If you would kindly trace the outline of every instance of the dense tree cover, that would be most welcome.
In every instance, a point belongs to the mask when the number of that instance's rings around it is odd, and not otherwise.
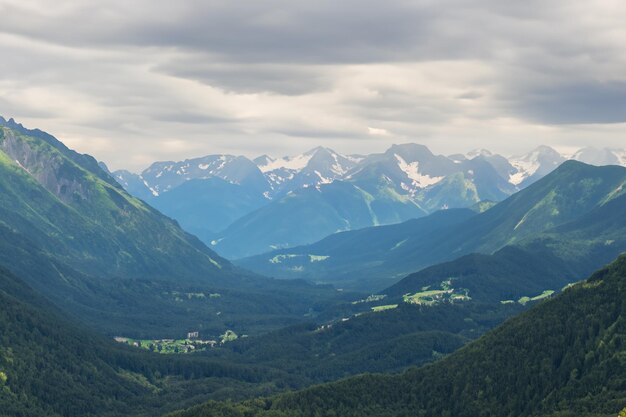
[[[259,416],[452,416],[458,417],[495,416],[538,416],[563,417],[586,416],[614,416],[626,406],[626,254],[608,267],[594,274],[589,280],[568,289],[558,296],[510,320],[495,330],[437,363],[408,371],[400,376],[366,375],[265,399],[260,399],[234,405],[210,403],[171,415],[177,417],[208,417],[222,415],[254,417]]]
[[[303,388],[314,383],[333,380],[363,372],[381,371],[398,371],[437,359],[451,352],[521,308],[517,306],[480,306],[472,304],[454,306],[424,307],[405,305],[391,311],[365,314],[321,327],[313,323],[294,326],[262,336],[244,338],[204,353],[180,356],[159,355],[114,343],[80,324],[70,321],[13,275],[0,269],[0,382],[3,387],[0,404],[8,415],[45,416],[119,415],[123,410],[132,410],[133,415],[152,415],[193,405],[208,400],[238,400],[274,393],[281,390]]]
[[[508,246],[492,255],[471,254],[452,261],[433,266],[408,276],[383,292],[391,297],[391,301],[399,299],[403,294],[415,292],[426,286],[437,288],[443,280],[451,279],[451,287],[468,289],[470,297],[474,300],[492,303],[508,300],[517,301],[520,297],[537,295],[546,290],[560,291],[564,286],[577,280],[578,271],[556,256],[547,251],[536,253],[514,246]]]
[[[138,350],[114,342],[66,318],[51,304],[36,294],[20,280],[5,270],[0,270],[0,416],[64,416],[117,416],[132,411],[133,415],[153,415],[210,399],[241,399],[273,392],[279,389],[301,386],[300,381],[284,372],[272,368],[249,365],[242,366],[222,361],[190,356],[166,356]]]
[[[333,380],[365,372],[398,372],[410,366],[419,365],[436,359],[457,349],[467,341],[478,337],[507,318],[523,310],[521,305],[482,305],[475,302],[455,305],[442,305],[431,307],[402,304],[397,308],[383,312],[372,312],[340,320],[323,326],[313,323],[300,324],[259,336],[239,339],[224,346],[201,353],[206,356],[240,364],[263,365],[282,370],[298,376],[306,384]]]
[[[564,284],[621,249],[624,244],[623,208],[626,201],[620,188],[604,193],[620,181],[624,172],[613,168],[607,178],[595,171],[571,169],[560,192],[543,202],[550,210],[532,214],[519,238],[538,230],[556,209],[559,226],[492,256],[474,255],[421,272],[411,285],[388,293],[397,296],[452,278],[455,285],[470,289],[473,302],[425,307],[403,305],[391,311],[354,317],[355,311],[370,310],[371,304],[351,305],[357,296],[301,282],[266,280],[237,270],[155,211],[125,193],[88,157],[71,152],[45,133],[0,127],[0,238],[0,265],[6,265],[59,306],[107,334],[141,337],[179,337],[187,330],[200,330],[203,337],[216,336],[229,328],[241,333],[258,332],[298,322],[323,310],[322,320],[347,317],[322,330],[315,324],[301,324],[260,337],[245,338],[202,356],[166,357],[121,346],[70,320],[12,275],[0,271],[0,415],[14,416],[153,415],[211,400],[238,400],[294,389],[363,372],[396,371],[428,362],[452,351],[522,308],[517,305],[500,305],[498,301]],[[623,405],[623,282],[613,278],[623,272],[619,266],[515,321],[438,364],[396,376],[369,375],[292,394],[235,404],[214,402],[187,415],[354,415],[559,415],[613,412]],[[595,209],[567,224],[576,215],[571,206]],[[495,211],[505,228],[513,224],[499,210]],[[28,171],[14,160],[28,155]],[[449,246],[434,249],[454,253]]]
[[[0,270],[0,409],[11,416],[52,416],[115,415],[132,410],[133,415],[152,415],[193,405],[209,400],[239,400],[274,393],[281,390],[303,388],[309,385],[369,371],[400,371],[411,365],[423,364],[450,353],[515,311],[508,306],[493,308],[463,305],[452,308],[424,308],[408,305],[386,312],[366,314],[322,328],[312,323],[294,326],[262,336],[243,338],[200,355],[159,355],[115,343],[78,323],[65,318],[53,305],[39,296],[20,280],[4,270]]]

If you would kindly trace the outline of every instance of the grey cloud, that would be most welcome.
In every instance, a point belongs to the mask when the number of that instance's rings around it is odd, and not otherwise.
[[[189,0],[174,2],[135,1],[23,0],[0,0],[0,56],[0,96],[0,112],[38,123],[38,127],[57,128],[90,151],[121,158],[117,165],[136,165],[148,157],[169,158],[166,153],[217,152],[245,153],[249,149],[262,152],[311,148],[319,141],[336,141],[331,146],[351,152],[369,151],[377,142],[366,136],[368,125],[408,139],[442,145],[441,153],[459,151],[458,141],[481,139],[470,147],[512,144],[523,136],[536,134],[535,125],[555,128],[537,141],[557,141],[573,135],[568,125],[601,124],[585,134],[615,144],[617,135],[608,125],[625,122],[626,53],[625,33],[626,5],[592,0],[586,2],[552,1],[504,2],[496,0],[388,1],[293,1],[263,0],[247,2]],[[376,73],[367,69],[381,66],[409,69],[403,72]],[[120,155],[125,151],[144,155],[136,160]],[[177,149],[157,148],[163,143],[176,143]],[[96,147],[92,144],[106,139],[111,147]],[[482,72],[467,77],[478,65]]]
[[[79,2],[66,2],[75,6],[53,17],[46,13],[35,14],[30,10],[26,11],[19,6],[7,6],[2,10],[6,18],[3,31],[60,43],[79,46],[108,45],[166,47],[209,52],[222,55],[223,59],[248,62],[369,62],[380,57],[401,58],[406,50],[420,35],[424,38],[437,10],[414,7],[410,3],[399,1],[389,4],[348,0],[343,2],[325,1],[314,2],[294,1],[287,5],[282,1],[228,2],[211,2],[191,1],[167,4],[147,1],[125,2],[109,2],[108,13],[98,13],[98,9],[81,6]]]
[[[329,139],[338,139],[342,140],[351,139],[363,139],[363,132],[360,133],[347,131],[327,129],[303,128],[295,128],[288,128],[276,130],[275,133],[291,137],[300,138]]]
[[[480,93],[475,91],[469,91],[467,92],[456,96],[457,99],[468,100],[475,100],[479,99],[484,95]]]
[[[165,110],[167,111],[157,112],[153,114],[154,121],[155,120],[166,122],[186,124],[218,124],[235,123],[242,120],[238,119],[215,116],[207,114],[179,111],[173,111]]]
[[[298,65],[254,64],[220,63],[212,62],[210,58],[202,55],[194,54],[174,57],[164,64],[156,66],[153,70],[179,77],[194,80],[230,91],[234,91],[242,93],[251,93],[266,92],[287,95],[298,95],[328,89],[332,85],[333,77],[331,69],[321,65],[309,66]]]
[[[572,84],[548,86],[544,88],[525,93],[523,99],[516,103],[515,111],[534,121],[547,124],[583,124],[626,123],[626,82],[598,82],[592,83],[584,81]]]

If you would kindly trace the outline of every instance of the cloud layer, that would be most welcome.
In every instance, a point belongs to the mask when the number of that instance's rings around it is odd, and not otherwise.
[[[259,1],[250,2],[200,1],[156,2],[152,1],[0,0],[0,114],[49,131],[79,151],[91,153],[114,168],[142,169],[152,161],[226,152],[253,156],[261,153],[288,154],[324,144],[346,153],[378,152],[392,143],[411,141],[423,143],[444,154],[483,147],[510,154],[544,143],[565,149],[586,146],[623,147],[626,119],[626,5],[620,0],[502,2],[497,0],[387,1]]]

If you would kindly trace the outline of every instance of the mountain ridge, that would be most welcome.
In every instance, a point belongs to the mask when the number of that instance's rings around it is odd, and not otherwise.
[[[182,230],[177,223],[128,193],[91,158],[82,156],[21,130],[1,126],[0,131],[0,241],[0,262],[75,317],[81,317],[107,334],[122,335],[149,335],[159,337],[180,335],[189,328],[197,327],[212,335],[233,326],[240,332],[293,323],[314,305],[337,295],[332,288],[276,281],[237,268],[208,248],[197,238]],[[208,303],[187,295],[184,300],[177,294],[220,295]],[[270,325],[267,317],[274,317],[275,323]],[[294,292],[300,294],[299,303],[293,296]],[[253,318],[252,311],[264,319]],[[275,300],[269,306],[266,299]]]
[[[284,278],[300,276],[329,283],[329,277],[333,277],[332,282],[342,285],[348,285],[341,280],[357,275],[361,279],[385,276],[389,280],[401,278],[405,275],[436,263],[447,261],[474,252],[489,254],[505,246],[521,242],[528,236],[537,236],[551,228],[571,222],[624,193],[624,183],[626,179],[626,168],[617,166],[595,167],[575,161],[568,161],[550,174],[488,210],[465,219],[462,223],[441,224],[440,228],[425,234],[412,236],[410,223],[348,232],[330,237],[311,245],[280,250],[240,260],[238,264],[265,274]],[[312,264],[300,255],[324,257],[324,261]],[[369,243],[355,245],[352,241],[353,237]],[[422,221],[427,222],[436,218],[431,215]],[[273,259],[281,259],[281,262],[269,262]],[[438,218],[446,218],[443,212]],[[595,221],[603,220],[601,215]],[[384,285],[381,279],[378,285]]]
[[[156,162],[139,175],[117,170],[113,175],[128,191],[177,219],[189,230],[199,235],[204,242],[226,258],[237,259],[258,254],[272,249],[307,244],[338,231],[370,226],[391,224],[422,216],[441,209],[470,207],[482,201],[500,201],[544,177],[567,159],[602,161],[597,152],[587,150],[567,157],[546,146],[541,146],[524,155],[507,158],[483,149],[470,152],[466,155],[436,156],[425,145],[407,143],[394,145],[384,152],[362,156],[345,156],[325,147],[318,147],[297,156],[277,158],[264,155],[253,160],[229,155],[214,155],[177,162]],[[199,193],[185,195],[188,209],[181,210],[179,202],[162,197],[188,180],[206,180],[212,177],[218,177],[238,187],[237,195],[255,195],[260,204],[247,206],[235,216],[227,214],[230,198],[216,198],[209,206]],[[321,207],[336,206],[346,203],[341,201],[360,194],[361,205],[371,207],[370,221],[365,223],[347,213],[341,214],[330,208],[329,216],[336,219],[330,224],[321,223],[306,214],[311,205]],[[335,202],[327,201],[328,187],[334,182],[348,183],[357,188],[349,190]],[[606,160],[612,154],[612,161],[626,162],[618,149],[600,152]],[[306,188],[313,188],[323,191],[313,203]],[[254,241],[254,236],[262,236],[268,243],[261,245],[249,245],[244,242]],[[245,243],[237,249],[227,242],[235,238]],[[284,203],[291,207],[287,218],[280,209]],[[206,195],[215,195],[217,191],[204,187]],[[285,224],[297,225],[297,229],[285,230]],[[205,208],[204,218],[196,207]],[[194,224],[189,226],[189,217],[194,217]],[[300,231],[302,237],[294,239]]]

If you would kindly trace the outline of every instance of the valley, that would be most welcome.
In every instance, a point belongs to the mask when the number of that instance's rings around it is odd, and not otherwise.
[[[208,157],[182,163],[157,163],[138,178],[112,174],[92,157],[75,153],[51,135],[3,119],[0,128],[0,295],[3,301],[0,318],[0,404],[8,415],[53,417],[135,415],[139,416],[306,415],[314,409],[325,415],[431,415],[479,415],[494,409],[494,415],[558,415],[566,398],[595,417],[625,404],[620,379],[607,391],[574,400],[582,388],[574,380],[592,386],[622,364],[621,298],[626,246],[626,167],[596,166],[544,156],[561,164],[516,184],[502,185],[516,164],[482,150],[473,160],[439,156],[418,145],[396,146],[384,154],[344,157],[321,147],[302,157],[249,161],[239,157]],[[458,166],[483,169],[503,191],[495,195],[483,181],[469,186],[496,200],[483,202],[477,195],[462,201],[449,194],[442,210],[436,186],[456,181]],[[232,262],[215,252],[221,245],[202,242],[215,236],[217,225],[230,233],[219,241],[252,253],[271,248],[274,237],[298,235],[305,240]],[[503,372],[509,365],[492,345],[526,366],[515,370],[521,381],[535,381],[533,374],[544,372],[547,385],[535,384],[527,397],[506,401],[517,386]],[[551,341],[533,356],[522,356],[518,334]],[[415,189],[404,195],[392,180],[382,189],[379,178],[410,177]],[[445,384],[453,384],[455,401],[451,406],[440,394]],[[554,332],[579,342],[561,345],[550,338]],[[584,319],[601,304],[609,308],[587,324]],[[279,229],[271,219],[278,218],[302,228]],[[482,381],[467,390],[468,378],[475,373]],[[160,203],[172,210],[173,219],[157,211]],[[246,225],[257,223],[264,226],[252,234]],[[347,215],[353,216],[348,229],[340,230]],[[55,386],[43,384],[40,376],[58,381]],[[147,193],[132,188],[152,183]],[[598,343],[608,346],[589,356]],[[485,381],[506,381],[501,387]],[[287,183],[292,174],[300,183]],[[205,216],[215,224],[203,224]]]
[[[298,1],[0,0],[0,417],[626,417],[626,7],[622,0],[505,2],[495,0],[391,1]]]

